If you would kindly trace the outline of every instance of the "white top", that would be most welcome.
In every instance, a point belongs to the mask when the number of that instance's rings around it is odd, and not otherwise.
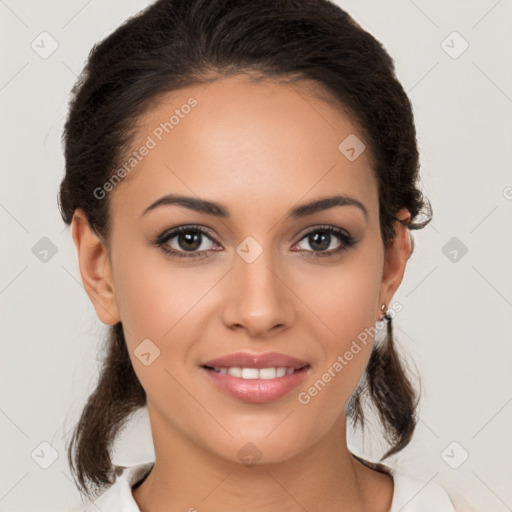
[[[394,482],[394,490],[392,502],[389,512],[457,512],[446,491],[438,483],[417,478],[388,467]],[[96,512],[100,510],[104,512],[140,512],[132,493],[132,487],[143,479],[149,473],[153,466],[154,462],[148,462],[125,468],[116,478],[112,485],[92,503],[85,504],[76,512]]]

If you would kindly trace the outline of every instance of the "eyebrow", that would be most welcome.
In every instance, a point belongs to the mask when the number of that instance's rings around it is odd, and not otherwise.
[[[219,203],[194,197],[184,196],[174,194],[170,194],[162,197],[147,207],[142,213],[141,217],[158,207],[170,205],[176,205],[184,207],[197,212],[221,218],[229,219],[231,216],[228,209]],[[292,208],[287,215],[285,219],[297,219],[338,206],[354,206],[360,209],[367,220],[368,212],[365,206],[358,200],[352,197],[345,195],[336,195],[315,200]]]

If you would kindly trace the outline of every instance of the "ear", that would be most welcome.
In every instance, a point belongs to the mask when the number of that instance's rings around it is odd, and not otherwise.
[[[407,225],[410,221],[410,212],[404,208],[398,212],[396,217],[404,223],[396,221],[394,226],[395,232],[395,238],[387,243],[385,250],[383,272],[380,291],[380,298],[378,314],[378,319],[383,312],[379,309],[383,303],[389,308],[392,298],[402,281],[407,261],[411,254],[411,237]]]
[[[107,247],[90,226],[87,217],[83,211],[77,209],[73,215],[72,224],[72,235],[77,250],[81,277],[85,289],[95,309],[97,315],[101,322],[108,325],[114,325],[120,321],[119,312],[115,298],[109,253]]]

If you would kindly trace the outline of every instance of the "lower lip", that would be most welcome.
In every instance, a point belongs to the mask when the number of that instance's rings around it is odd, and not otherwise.
[[[297,387],[305,378],[310,370],[310,365],[295,371],[292,374],[272,379],[245,379],[232,376],[228,374],[222,374],[201,366],[201,369],[209,375],[215,385],[224,392],[233,397],[246,402],[257,403],[263,403],[277,400],[288,394],[291,390]]]

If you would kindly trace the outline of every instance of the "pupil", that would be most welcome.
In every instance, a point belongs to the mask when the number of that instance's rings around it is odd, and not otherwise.
[[[181,233],[178,237],[178,241],[181,248],[185,250],[189,250],[192,251],[196,249],[201,246],[200,239],[200,233],[191,231],[185,233]]]
[[[319,244],[318,250],[327,250],[330,244],[330,234],[323,232],[317,232],[316,234],[310,235],[309,240],[312,247],[315,248],[315,244]]]

